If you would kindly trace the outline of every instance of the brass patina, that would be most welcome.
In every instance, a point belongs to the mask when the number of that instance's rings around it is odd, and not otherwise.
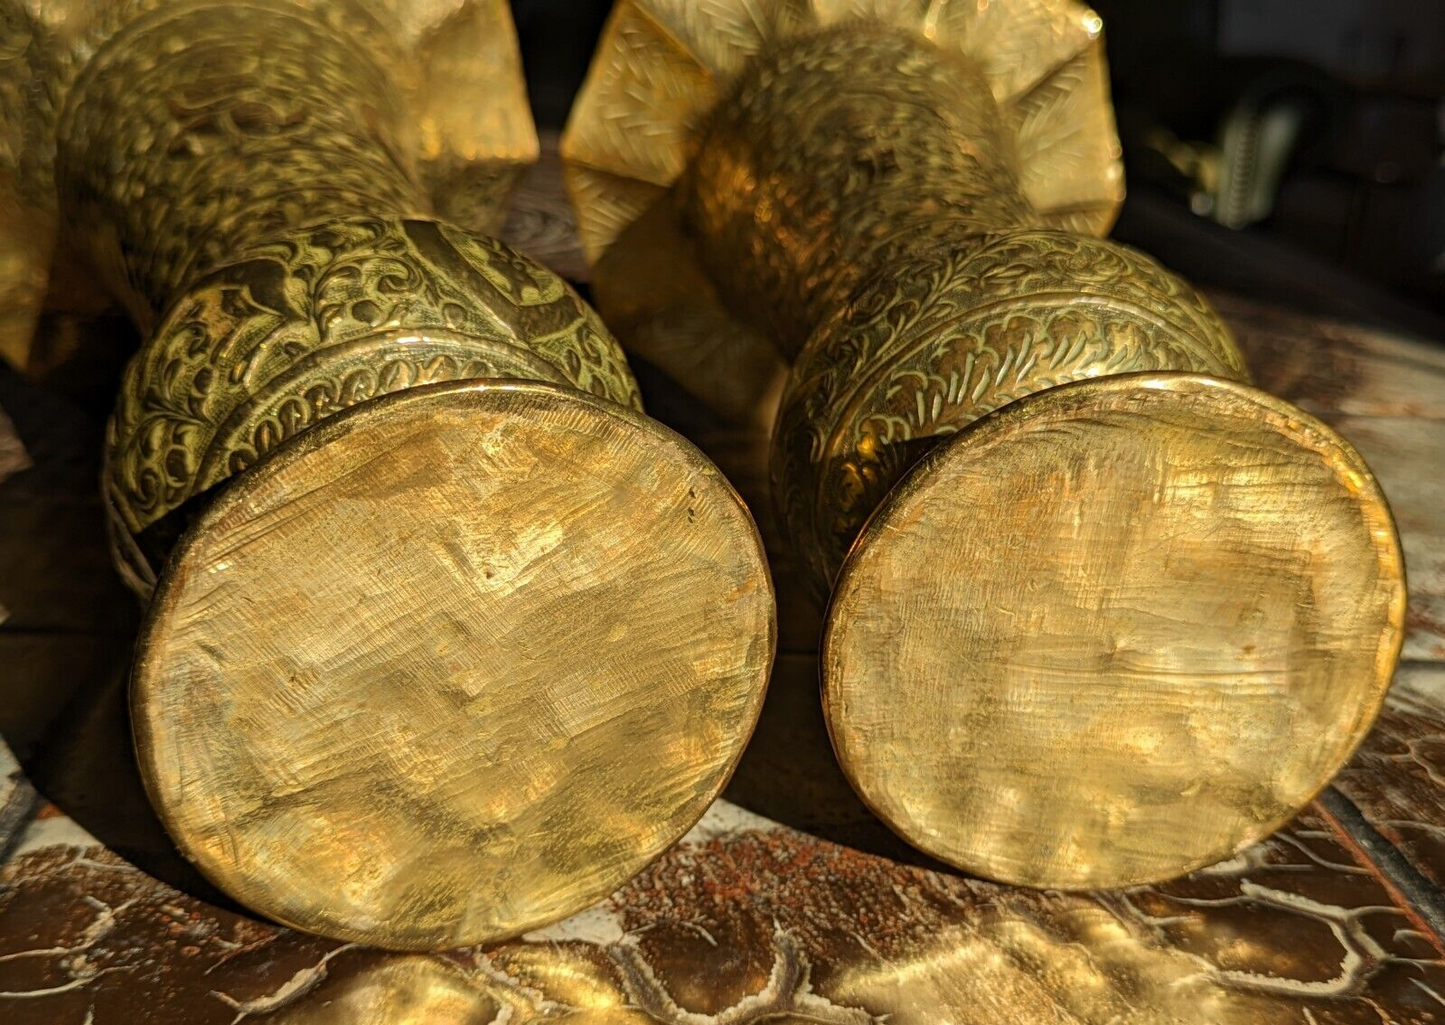
[[[139,593],[154,593],[140,639],[131,692],[137,754],[152,801],[181,851],[219,886],[258,913],[330,937],[401,949],[441,948],[508,937],[582,909],[613,890],[694,825],[730,775],[759,711],[773,649],[773,593],[755,526],[725,479],[693,446],[644,415],[623,353],[594,314],[560,278],[476,230],[493,221],[507,180],[534,150],[506,5],[194,0],[62,4],[31,12],[28,63],[45,86],[30,125],[52,148],[32,169],[56,194],[61,246],[87,258],[148,337],[126,372],[108,435],[104,486],[119,567]]]
[[[773,492],[785,528],[819,595],[832,594],[822,652],[822,690],[833,745],[852,784],[881,818],[918,847],[961,868],[1008,882],[1071,888],[1154,882],[1227,857],[1276,829],[1314,795],[1353,752],[1378,712],[1400,651],[1405,599],[1400,545],[1384,497],[1357,453],[1325,424],[1252,388],[1231,334],[1193,287],[1141,254],[1103,239],[1123,194],[1097,15],[1073,3],[1018,0],[973,3],[624,0],[615,9],[563,144],[602,311],[624,336],[727,415],[764,417],[781,367],[789,367],[774,430]],[[745,391],[718,389],[730,360]]]

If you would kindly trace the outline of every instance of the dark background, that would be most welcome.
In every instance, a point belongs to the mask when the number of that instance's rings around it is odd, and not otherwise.
[[[1445,169],[1441,162],[1445,117],[1445,0],[1098,0],[1093,5],[1103,18],[1130,193],[1115,236],[1154,253],[1200,283],[1217,285],[1314,312],[1445,338]],[[560,130],[608,11],[611,0],[512,0],[539,128]]]

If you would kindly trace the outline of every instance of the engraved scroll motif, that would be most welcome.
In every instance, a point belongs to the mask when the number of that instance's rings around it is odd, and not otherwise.
[[[321,418],[381,394],[432,382],[483,377],[518,378],[564,384],[636,408],[639,395],[622,353],[594,313],[560,279],[501,244],[433,220],[416,164],[418,126],[401,92],[408,75],[401,53],[364,6],[345,2],[313,6],[278,0],[146,2],[116,5],[90,37],[100,41],[90,55],[78,43],[57,131],[56,172],[68,228],[149,338],[126,371],[108,437],[105,493],[121,571],[144,592],[175,523],[145,543],[139,536],[194,497],[245,468]]]
[[[111,429],[109,489],[128,529],[137,533],[188,499],[241,469],[321,417],[379,394],[433,381],[485,377],[518,377],[563,383],[638,409],[641,402],[623,356],[594,314],[560,279],[538,269],[506,246],[432,221],[352,219],[306,229],[255,250],[250,261],[217,269],[189,288],[126,372]]]
[[[313,11],[292,3],[249,0],[243,4],[175,3],[158,5],[116,29],[77,74],[58,127],[57,181],[64,197],[67,226],[145,331],[191,279],[245,252],[248,247],[295,226],[359,212],[403,216],[430,212],[419,185],[405,106],[385,70],[401,58],[376,50],[387,35],[372,23],[364,45],[355,41],[350,20],[366,17],[348,4],[320,5]]]
[[[773,485],[784,522],[821,597],[869,514],[928,447],[992,410],[1030,393],[1083,378],[1148,370],[1194,371],[1245,381],[1248,372],[1226,328],[1194,289],[1143,255],[1111,242],[1047,227],[1019,185],[1017,137],[1006,123],[981,71],[923,39],[876,22],[854,21],[788,40],[752,59],[711,114],[678,195],[685,221],[697,235],[706,266],[732,308],[753,319],[794,364],[774,432]]]
[[[811,578],[820,583],[830,578],[870,513],[927,448],[997,408],[1044,388],[1097,376],[1148,370],[1185,370],[1247,381],[1242,355],[1214,327],[1213,315],[1193,288],[1139,252],[1081,235],[1039,230],[992,235],[967,247],[913,256],[907,275],[879,273],[819,327],[795,365],[775,435],[772,473],[775,499],[810,562]]]

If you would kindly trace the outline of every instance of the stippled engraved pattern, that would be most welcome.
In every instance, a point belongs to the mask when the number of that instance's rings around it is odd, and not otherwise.
[[[939,135],[913,142],[906,149],[960,163],[979,148],[974,113],[1002,126],[1001,145],[1017,151],[1016,184],[1038,225],[1103,234],[1110,228],[1123,196],[1122,168],[1104,67],[1100,18],[1075,0],[996,0],[988,4],[920,0],[617,0],[570,118],[561,149],[584,253],[594,265],[598,307],[629,349],[645,356],[727,420],[742,424],[771,415],[778,358],[764,347],[736,345],[756,333],[742,311],[752,311],[789,354],[796,351],[808,333],[792,324],[817,312],[795,303],[766,303],[740,286],[743,303],[718,304],[715,289],[691,286],[704,272],[702,255],[690,243],[669,250],[666,262],[650,259],[658,238],[684,240],[685,206],[673,195],[692,162],[706,158],[704,136],[718,128],[714,108],[773,54],[818,33],[857,34],[864,62],[888,64],[887,56],[868,53],[882,33],[917,42],[948,68],[937,75],[968,77],[998,109],[970,103],[934,119]],[[844,124],[831,150],[842,162],[815,161],[806,169],[832,179],[892,172],[887,142],[873,146],[862,126]],[[890,205],[887,223],[863,205],[864,222],[853,233],[880,228],[879,250],[917,228],[935,230],[927,198],[915,212]],[[778,238],[783,263],[824,261],[822,269],[841,273],[840,288],[860,281],[852,264],[810,251],[804,238]],[[687,324],[699,353],[732,351],[740,389],[716,389],[717,360],[695,357],[674,329]],[[732,396],[752,385],[755,394],[752,410],[739,410]],[[849,68],[841,83],[866,95],[869,87]],[[715,177],[741,178],[738,166],[713,167]],[[916,112],[889,114],[895,128]],[[843,140],[861,137],[866,144],[850,152]],[[809,111],[793,111],[800,122],[808,123]],[[959,197],[971,203],[1001,198]]]
[[[413,157],[420,145],[394,73],[401,59],[365,8],[344,2],[313,7],[277,0],[220,3],[137,4],[130,20],[108,26],[95,53],[73,77],[58,132],[57,174],[72,230],[151,336],[126,373],[109,434],[106,487],[122,571],[143,589],[152,574],[138,548],[125,542],[189,499],[241,470],[320,418],[384,393],[436,381],[492,376],[551,381],[636,406],[637,390],[620,352],[592,312],[560,279],[503,245],[412,214],[428,208]]]
[[[812,583],[823,592],[864,521],[902,475],[934,443],[997,408],[1033,392],[1089,377],[1149,370],[1181,370],[1247,381],[1248,373],[1236,347],[1200,294],[1143,254],[1110,242],[1062,232],[1034,230],[988,236],[962,248],[914,254],[902,276],[891,269],[879,273],[819,327],[796,363],[774,437],[773,486],[787,529],[808,561]]]
[[[794,38],[753,59],[713,113],[680,194],[686,219],[698,236],[704,263],[734,307],[756,317],[785,355],[793,358],[814,327],[872,272],[929,243],[958,241],[999,226],[1030,226],[1039,220],[1019,188],[1012,143],[981,71],[895,29],[864,21]]]
[[[201,278],[173,305],[152,338],[127,370],[109,434],[108,492],[127,529],[139,532],[190,497],[245,467],[321,417],[379,394],[433,381],[493,376],[545,380],[565,384],[637,408],[641,403],[623,355],[589,307],[561,280],[501,243],[432,221],[352,218],[292,232]]]
[[[414,141],[399,145],[445,218],[470,230],[490,232],[500,226],[508,189],[538,152],[507,0],[326,0],[47,0],[0,5],[0,143],[12,158],[0,163],[0,256],[12,270],[7,297],[14,313],[0,329],[0,355],[22,369],[43,370],[48,354],[31,343],[40,303],[59,310],[90,314],[111,303],[107,290],[94,288],[94,269],[83,264],[82,250],[104,242],[112,258],[101,261],[111,291],[127,297],[132,313],[154,316],[116,261],[117,240],[98,234],[92,213],[72,209],[68,229],[57,233],[56,183],[57,129],[74,88],[98,74],[122,76],[121,100],[129,86],[194,62],[239,61],[229,50],[250,38],[295,50],[320,33],[342,43],[322,51],[283,95],[258,102],[254,96],[226,106],[189,108],[184,88],[165,97],[180,107],[175,117],[203,128],[169,153],[177,164],[170,185],[194,175],[206,180],[205,129],[212,145],[239,137],[270,164],[315,158],[312,147],[285,148],[303,118],[327,119],[349,104],[356,117],[340,126],[344,135],[360,138],[377,131]],[[70,125],[71,139],[108,129],[117,140],[153,151],[178,138],[161,119],[142,124],[129,108],[125,118]],[[138,198],[157,201],[154,180],[141,196],[134,166],[121,161],[88,185],[96,189],[94,213],[109,203]],[[169,70],[151,61],[156,41],[184,34],[188,42]],[[223,246],[241,226],[261,236],[267,218],[252,216],[225,224],[214,245]],[[352,190],[370,201],[386,191],[389,172],[377,179],[350,183]],[[328,109],[289,100],[335,86]],[[377,67],[385,71],[386,88],[365,98],[352,87],[372,88]],[[86,100],[90,114],[102,114],[105,89]],[[314,184],[308,196],[290,196],[292,205],[326,199]],[[216,25],[219,31],[192,34],[186,26],[199,20]],[[345,171],[327,184],[339,202]],[[427,207],[408,200],[402,212],[422,213]],[[390,207],[373,204],[365,212],[383,213]]]
[[[872,20],[799,35],[753,57],[712,112],[678,199],[711,277],[739,315],[751,319],[795,365],[774,435],[773,479],[779,507],[817,591],[823,595],[856,532],[901,476],[933,442],[1000,406],[1036,391],[1088,377],[1148,370],[1194,371],[1243,380],[1248,373],[1227,330],[1196,291],[1143,256],[1087,235],[1049,230],[1061,208],[1043,218],[1023,188],[1017,143],[1034,144],[1033,116],[1050,105],[1028,92],[1003,111],[983,70],[914,35]],[[1057,75],[1045,83],[1064,104],[1073,93]]]
[[[113,35],[77,76],[59,125],[57,176],[69,228],[84,245],[144,331],[188,281],[290,226],[360,211],[399,216],[427,213],[428,206],[417,181],[404,107],[384,65],[373,53],[386,36],[378,26],[359,36],[344,22],[364,17],[346,4],[320,5],[314,12],[292,4],[249,0],[241,5],[170,4],[142,14]]]

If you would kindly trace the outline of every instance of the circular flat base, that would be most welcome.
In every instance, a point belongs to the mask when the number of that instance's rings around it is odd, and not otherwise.
[[[371,401],[301,434],[223,491],[179,544],[144,627],[132,688],[135,737],[144,778],[162,819],[182,850],[219,887],[261,914],[314,933],[396,949],[435,949],[500,939],[573,913],[610,893],[691,827],[727,781],[759,712],[774,648],[774,600],[760,541],[748,513],[719,472],[688,442],[637,413],[567,390],[534,383],[467,382],[414,389]]]
[[[1399,655],[1405,598],[1400,548],[1388,507],[1360,457],[1330,429],[1287,404],[1244,385],[1185,374],[1141,374],[1097,379],[1044,391],[1004,408],[929,453],[892,493],[856,542],[838,578],[824,639],[823,684],[828,726],[845,773],[879,816],[916,847],[965,870],[1009,883],[1066,888],[1117,886],[1167,879],[1228,856],[1280,827],[1320,789],[1355,749],[1379,709]]]

